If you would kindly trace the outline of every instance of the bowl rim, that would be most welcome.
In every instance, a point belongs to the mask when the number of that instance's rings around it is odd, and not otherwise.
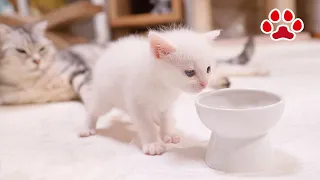
[[[212,90],[198,94],[195,101],[196,106],[209,109],[223,111],[242,111],[259,110],[274,107],[272,106],[276,106],[280,104],[283,104],[284,102],[283,98],[279,95],[275,93],[265,90],[249,88],[225,88],[227,89],[222,89]],[[225,92],[227,91],[239,91],[256,92],[265,93],[273,96],[279,99],[277,102],[269,105],[253,107],[254,108],[237,109],[227,108],[211,107],[199,102],[201,98],[202,98],[211,94]]]

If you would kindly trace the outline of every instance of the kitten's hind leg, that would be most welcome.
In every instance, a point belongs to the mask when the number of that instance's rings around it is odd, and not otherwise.
[[[87,83],[80,88],[79,93],[80,98],[83,103],[86,110],[87,114],[86,122],[84,130],[79,133],[79,136],[82,137],[88,137],[96,134],[96,124],[98,119],[100,115],[97,111],[97,108],[94,107],[94,103],[92,97],[92,91],[89,85]]]
[[[97,114],[98,113],[90,112],[92,113],[88,113],[88,115],[86,119],[86,122],[85,129],[80,132],[79,135],[81,137],[88,137],[96,134],[96,127],[97,121],[99,117]]]
[[[98,105],[95,103],[90,101],[90,106],[87,106],[87,111],[88,115],[86,119],[85,126],[84,130],[79,133],[79,136],[82,137],[88,137],[96,134],[96,125],[99,117],[105,113],[109,112],[113,107],[111,104],[108,104],[104,103],[103,105],[103,109],[101,109],[99,108],[100,104]]]

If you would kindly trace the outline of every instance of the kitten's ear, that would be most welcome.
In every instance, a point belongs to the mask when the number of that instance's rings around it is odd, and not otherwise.
[[[207,32],[204,34],[209,40],[213,40],[217,39],[219,35],[220,35],[222,30],[214,30],[212,31]]]
[[[174,52],[176,50],[174,46],[169,43],[169,42],[162,38],[154,32],[149,32],[148,37],[150,45],[150,46],[154,54],[157,58],[160,58],[161,56],[165,56],[170,54]]]
[[[48,24],[49,23],[45,20],[43,21],[38,22],[32,26],[32,31],[35,33],[40,34],[44,34],[47,28]]]
[[[2,24],[0,24],[0,41],[2,41],[6,35],[10,33],[12,30],[12,28],[6,25]]]

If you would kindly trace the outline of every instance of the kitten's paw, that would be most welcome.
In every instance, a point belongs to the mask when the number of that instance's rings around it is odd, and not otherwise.
[[[152,156],[156,155],[160,155],[164,153],[166,150],[166,145],[161,142],[155,142],[153,143],[147,144],[143,144],[142,146],[142,150],[144,154],[148,155],[152,155]]]
[[[96,130],[94,129],[90,129],[83,131],[79,133],[79,137],[83,137],[81,138],[86,137],[92,136],[96,134]]]
[[[219,84],[219,88],[229,88],[231,86],[231,82],[230,81],[227,77],[224,77],[220,79]]]
[[[227,77],[218,77],[210,79],[209,86],[209,88],[217,89],[221,89],[228,88],[231,86],[231,83]]]
[[[164,135],[162,139],[164,142],[165,143],[171,143],[176,144],[180,142],[180,137],[177,135]]]

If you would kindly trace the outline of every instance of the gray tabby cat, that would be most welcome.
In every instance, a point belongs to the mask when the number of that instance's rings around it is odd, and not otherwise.
[[[256,75],[260,72],[260,69],[252,68],[247,67],[246,64],[251,60],[254,53],[255,47],[255,45],[254,40],[252,36],[249,36],[247,41],[242,51],[238,56],[232,57],[228,59],[220,59],[216,60],[217,64],[217,68],[215,74],[215,76],[212,76],[210,81],[209,82],[209,87],[216,89],[227,88],[231,86],[231,83],[229,79],[229,76],[236,76],[251,75],[255,76]]]
[[[244,47],[242,52],[237,56],[227,59],[221,60],[223,59],[217,60],[218,64],[216,73],[223,77],[240,76],[265,76],[269,75],[269,70],[267,69],[260,68],[249,66],[248,64],[252,58],[253,55],[255,51],[255,44],[253,36],[249,36],[247,41]]]
[[[86,105],[90,97],[91,68],[100,53],[105,48],[99,45],[93,44],[76,45],[61,51],[57,52],[55,47],[51,41],[45,37],[45,31],[48,23],[44,21],[15,28],[0,24],[0,105],[26,104],[33,103],[42,103],[62,101],[68,101],[77,99],[81,99]]]
[[[254,39],[252,36],[249,36],[247,41],[244,46],[243,51],[237,56],[233,57],[229,59],[223,60],[221,59],[216,62],[220,64],[223,63],[234,65],[246,65],[251,59],[253,55],[255,50],[255,46]]]

